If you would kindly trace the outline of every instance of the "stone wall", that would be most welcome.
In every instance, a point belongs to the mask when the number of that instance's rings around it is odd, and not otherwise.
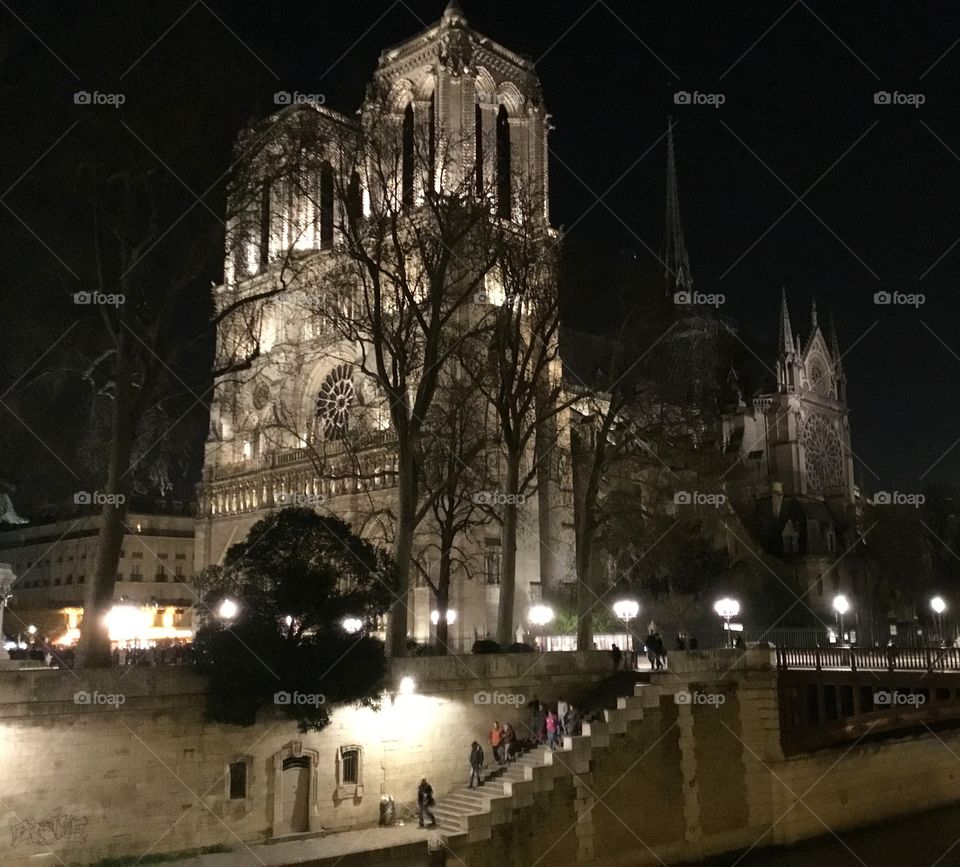
[[[408,675],[416,684],[413,694],[388,693],[380,710],[339,708],[324,732],[300,734],[293,723],[272,708],[262,712],[255,727],[245,728],[207,723],[203,716],[203,681],[185,669],[156,667],[77,673],[55,670],[0,673],[0,791],[0,864],[86,863],[108,857],[184,851],[221,844],[232,846],[275,838],[280,775],[276,766],[286,757],[307,756],[311,764],[309,830],[319,831],[371,825],[378,820],[380,795],[390,794],[401,804],[412,804],[420,777],[429,776],[438,796],[466,780],[468,747],[474,738],[485,745],[493,718],[519,726],[526,715],[513,704],[494,704],[501,697],[539,697],[553,703],[562,695],[576,701],[609,673],[609,657],[602,653],[412,658],[393,668],[392,686]],[[340,746],[362,746],[362,790],[357,797],[338,797],[337,756]],[[242,759],[249,762],[247,798],[229,799],[228,764]],[[77,703],[77,693],[91,696],[87,703]]]
[[[467,748],[474,737],[484,743],[493,717],[519,725],[522,716],[514,704],[492,704],[485,697],[522,695],[553,703],[561,695],[575,702],[610,673],[607,653],[502,655],[397,660],[381,710],[340,708],[324,732],[302,734],[272,707],[249,729],[204,722],[202,681],[182,668],[155,668],[93,672],[29,671],[0,673],[0,864],[90,863],[104,858],[187,851],[216,845],[237,847],[282,836],[281,765],[284,758],[307,757],[310,766],[309,830],[317,832],[373,825],[383,793],[409,807],[419,778],[428,776],[440,801],[449,789],[465,785]],[[523,788],[506,810],[509,817],[454,841],[448,864],[489,865],[546,863],[648,864],[688,861],[756,845],[783,844],[955,802],[960,794],[960,731],[945,731],[789,757],[780,750],[776,672],[764,652],[671,653],[671,670],[622,700],[602,724],[592,723]],[[362,789],[355,797],[338,790],[337,753],[345,744],[362,746]],[[227,765],[240,759],[250,763],[247,798],[229,799]],[[396,690],[403,676],[417,684],[409,695]]]

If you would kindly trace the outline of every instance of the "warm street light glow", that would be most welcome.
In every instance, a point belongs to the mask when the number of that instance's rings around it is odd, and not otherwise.
[[[717,601],[714,606],[715,612],[721,617],[728,621],[739,614],[740,610],[740,605],[738,601],[730,598],[725,597]]]
[[[933,610],[937,615],[942,615],[946,608],[946,604],[942,597],[936,596],[932,598],[930,603]]]
[[[37,632],[37,627],[32,624],[28,626],[27,630],[30,635],[35,635]]]
[[[626,622],[637,617],[640,607],[638,601],[627,599],[616,601],[613,605],[613,611],[618,618]]]
[[[532,606],[529,610],[528,615],[529,621],[535,625],[540,626],[544,626],[553,620],[554,616],[554,612],[550,606],[542,604]]]
[[[457,614],[454,609],[447,609],[446,614],[446,621],[448,625],[454,623],[456,620]],[[438,610],[431,611],[431,622],[435,625],[437,625],[440,619],[440,614]]]
[[[227,620],[233,619],[237,615],[239,608],[236,602],[228,598],[222,599],[222,601],[218,609],[218,614],[220,618]]]
[[[349,634],[353,634],[359,631],[362,626],[362,622],[360,619],[353,617],[347,617],[342,622],[343,629]]]
[[[833,601],[833,607],[841,616],[847,613],[850,607],[849,602],[845,596],[841,595],[837,595]]]
[[[416,682],[411,676],[405,676],[400,680],[399,690],[401,694],[408,695],[413,693],[416,688]]]

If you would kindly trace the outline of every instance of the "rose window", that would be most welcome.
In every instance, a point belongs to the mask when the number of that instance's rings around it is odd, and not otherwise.
[[[348,429],[350,411],[356,400],[357,396],[351,373],[351,365],[341,364],[334,368],[327,376],[321,385],[316,402],[316,416],[326,439],[339,439]]]
[[[801,442],[805,450],[805,464],[808,486],[813,490],[822,491],[829,487],[841,485],[843,481],[843,467],[844,457],[841,439],[837,424],[821,414],[812,414],[804,421],[801,437]]]

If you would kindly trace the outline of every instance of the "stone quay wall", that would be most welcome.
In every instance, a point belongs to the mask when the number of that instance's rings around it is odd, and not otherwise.
[[[407,659],[393,662],[390,689],[379,711],[338,707],[324,732],[304,734],[272,707],[249,729],[205,722],[202,681],[185,669],[160,667],[97,672],[13,671],[0,673],[0,863],[5,865],[93,863],[104,858],[190,851],[213,846],[239,847],[285,836],[283,761],[296,758],[308,763],[308,830],[317,833],[375,825],[381,796],[390,795],[409,809],[420,777],[430,778],[438,798],[466,784],[468,748],[474,738],[485,745],[492,718],[519,724],[524,713],[501,696],[577,701],[611,673],[609,654],[590,652]],[[451,838],[447,864],[528,866],[539,861],[604,865],[688,862],[736,849],[788,843],[957,802],[960,790],[960,730],[938,731],[786,757],[780,747],[777,673],[768,651],[671,653],[669,672],[655,675],[580,736],[496,807],[496,817]],[[362,748],[361,789],[345,794],[337,775],[337,752],[346,745]],[[240,759],[248,763],[246,798],[230,799],[227,767]],[[398,690],[404,676],[416,684],[409,695]]]
[[[394,797],[401,812],[413,804],[419,779],[428,776],[438,796],[467,781],[470,741],[480,740],[489,756],[488,733],[494,718],[518,727],[528,714],[516,705],[536,695],[553,703],[561,696],[576,701],[610,673],[608,653],[505,654],[395,660],[390,688],[379,711],[350,707],[337,708],[326,730],[301,734],[281,712],[269,707],[250,728],[214,724],[204,720],[204,682],[180,666],[78,672],[46,670],[0,671],[0,864],[91,863],[104,858],[176,852],[265,841],[284,835],[282,761],[305,756],[309,764],[309,831],[320,832],[375,825],[382,794]],[[350,746],[361,747],[361,787],[344,793],[337,778],[339,749]],[[239,760],[248,762],[247,797],[230,799],[228,765]],[[415,687],[410,695],[398,692],[402,677],[412,677]]]

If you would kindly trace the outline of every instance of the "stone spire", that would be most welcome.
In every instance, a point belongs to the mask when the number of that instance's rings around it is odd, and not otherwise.
[[[782,288],[779,328],[779,340],[777,366],[778,387],[781,392],[793,391],[796,387],[798,379],[796,367],[800,354],[799,347],[794,341],[787,302],[785,288]]]
[[[779,349],[780,357],[788,357],[792,355],[794,350],[792,330],[786,296],[785,287],[781,288],[781,302],[779,328]]]
[[[842,355],[840,350],[836,327],[835,319],[832,310],[829,319],[829,328],[828,339],[830,351],[833,358],[833,371],[836,379],[837,387],[837,396],[839,400],[846,402],[846,379],[842,364]]]
[[[668,117],[666,202],[664,261],[664,272],[668,285],[668,295],[677,292],[691,292],[693,288],[693,280],[691,272],[688,252],[685,243],[680,213],[672,117]]]
[[[816,297],[812,301],[811,318],[811,335],[818,327],[818,317]]]

